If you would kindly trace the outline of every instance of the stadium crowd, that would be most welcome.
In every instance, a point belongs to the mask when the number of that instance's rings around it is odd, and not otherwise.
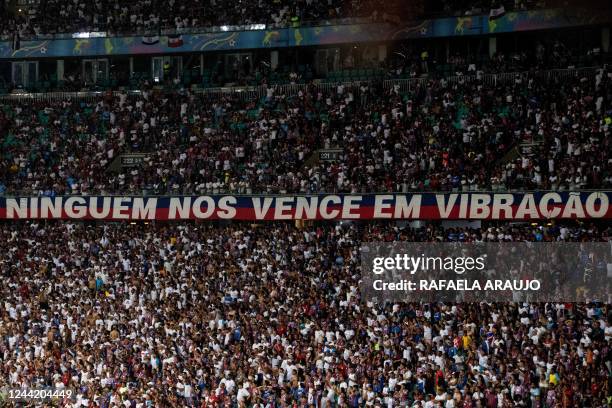
[[[175,29],[180,30],[240,25],[263,24],[270,24],[280,27],[285,27],[303,23],[326,22],[345,18],[370,17],[375,10],[373,1],[367,0],[344,1],[340,0],[304,0],[298,1],[276,0],[246,0],[235,2],[226,2],[218,0],[161,1],[157,0],[120,1],[97,0],[92,2],[80,0],[65,2],[57,0],[43,0],[34,2],[28,6],[27,12],[18,13],[11,18],[9,12],[0,25],[0,35],[12,36],[15,31],[23,38],[47,34],[101,31],[112,33],[156,33],[163,29]]]
[[[73,390],[74,397],[54,404],[64,407],[139,408],[157,407],[350,408],[366,407],[457,408],[603,408],[612,406],[612,298],[592,299],[589,303],[457,302],[376,304],[362,297],[360,246],[366,242],[612,242],[609,222],[576,220],[517,223],[483,221],[483,227],[444,227],[439,222],[316,222],[310,223],[174,222],[0,221],[0,407],[5,406],[7,389],[52,387]],[[512,54],[497,53],[483,64],[459,53],[437,62],[413,41],[393,44],[383,65],[376,44],[371,61],[362,61],[366,52],[355,46],[329,78],[361,78],[359,84],[305,82],[313,79],[311,66],[278,75],[266,61],[232,65],[233,79],[219,63],[212,76],[188,82],[164,63],[165,82],[149,83],[148,75],[123,78],[139,92],[110,91],[118,82],[102,81],[103,95],[80,99],[3,99],[0,108],[0,195],[286,194],[351,193],[430,191],[497,191],[611,189],[612,71],[606,68],[552,74],[545,69],[604,64],[601,48],[567,46],[551,35]],[[0,39],[18,41],[45,35],[103,31],[111,35],[136,32],[145,36],[238,25],[296,27],[313,23],[330,24],[354,18],[395,23],[418,20],[422,14],[461,15],[490,14],[491,21],[507,12],[552,6],[549,0],[434,0],[430,1],[318,0],[92,0],[29,0],[25,3],[0,0]],[[262,94],[183,89],[188,85],[228,82],[263,84]],[[66,72],[65,90],[85,87],[79,73]],[[612,276],[612,264],[597,263],[598,283]],[[123,154],[143,154],[142,164],[123,166],[120,159]],[[530,71],[499,76],[499,82],[484,78],[487,73]],[[327,161],[319,151],[341,152]],[[591,0],[567,0],[568,7]],[[382,80],[414,78],[412,83]]]
[[[551,189],[608,188],[612,182],[612,163],[609,157],[612,120],[612,74],[602,69],[568,78],[520,74],[508,82],[425,80],[411,90],[363,84],[359,87],[338,85],[326,91],[311,84],[294,93],[283,94],[278,87],[269,86],[264,97],[247,99],[229,95],[197,94],[187,90],[167,94],[145,89],[140,95],[109,95],[92,102],[73,100],[23,101],[4,104],[0,113],[0,193],[57,194],[91,194],[108,192],[205,193],[361,192],[365,191]],[[126,152],[147,152],[143,166],[126,168],[118,172],[106,171],[114,159]],[[337,147],[344,151],[337,161],[317,161],[316,150]],[[515,152],[520,143],[531,144],[531,152]]]
[[[111,34],[134,33],[154,33],[162,30],[209,29],[213,27],[264,24],[280,27],[298,26],[302,24],[329,24],[340,21],[397,21],[398,12],[409,21],[426,16],[489,14],[491,9],[504,6],[504,11],[520,11],[546,7],[546,1],[521,0],[485,1],[446,0],[426,2],[415,1],[408,4],[392,0],[383,5],[373,0],[301,0],[297,1],[277,0],[244,0],[230,3],[219,0],[162,1],[158,0],[119,1],[99,0],[91,2],[80,0],[65,2],[57,0],[34,0],[25,5],[20,5],[12,13],[7,5],[0,4],[0,14],[4,17],[0,22],[0,37],[12,37],[15,32],[25,39],[42,35],[84,32],[106,32]]]
[[[562,40],[557,39],[551,41],[540,40],[515,52],[497,52],[487,59],[479,59],[461,52],[450,53],[444,62],[430,57],[426,47],[416,48],[409,42],[400,42],[394,45],[392,53],[383,64],[389,78],[414,78],[426,75],[433,77],[474,75],[481,71],[485,73],[502,73],[557,69],[566,69],[580,65],[590,67],[602,65],[605,56],[600,47],[586,48],[581,49],[567,46]]]
[[[60,222],[0,223],[0,276],[0,389],[49,386],[74,390],[75,398],[62,406],[81,407],[366,407],[608,407],[610,403],[611,342],[612,329],[607,300],[584,304],[541,303],[375,304],[360,298],[359,244],[366,241],[602,241],[610,238],[610,227],[575,223],[543,226],[505,225],[479,229],[462,228],[444,229],[431,223],[415,229],[391,223],[329,224],[300,228],[287,223],[214,225],[186,223],[158,224],[93,224]]]

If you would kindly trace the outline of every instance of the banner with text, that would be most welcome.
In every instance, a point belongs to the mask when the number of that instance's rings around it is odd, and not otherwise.
[[[0,219],[52,219],[127,220],[181,220],[192,219],[213,220],[224,219],[249,220],[404,219],[448,219],[453,220],[470,219],[529,220],[558,218],[607,219],[612,218],[609,202],[611,192],[607,191],[591,192],[478,193],[418,193],[396,194],[343,194],[252,196],[235,195],[139,197],[129,196],[71,196],[49,197],[0,197]]]

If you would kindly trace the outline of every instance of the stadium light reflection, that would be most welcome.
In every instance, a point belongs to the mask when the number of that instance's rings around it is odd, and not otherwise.
[[[74,38],[95,38],[106,37],[108,33],[104,32],[80,32],[76,33],[73,33],[72,36]]]

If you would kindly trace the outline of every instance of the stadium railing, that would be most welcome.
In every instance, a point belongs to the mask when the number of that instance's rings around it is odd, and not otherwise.
[[[401,93],[409,92],[432,81],[445,81],[450,85],[473,82],[478,81],[488,85],[505,84],[519,79],[534,78],[545,80],[574,78],[580,76],[594,76],[600,67],[587,67],[572,69],[556,69],[540,71],[531,71],[453,76],[439,79],[425,77],[406,79],[388,79],[382,81],[383,90],[390,91],[396,89]],[[26,100],[37,101],[64,99],[95,100],[108,94],[117,95],[124,92],[130,95],[137,95],[142,92],[138,90],[128,90],[124,91],[100,91],[32,93],[24,92],[0,95],[0,100],[5,102]],[[351,81],[325,82],[315,81],[305,84],[283,84],[270,86],[274,89],[274,94],[291,96],[296,95],[301,91],[308,89],[325,92],[332,91],[341,85],[350,88],[357,88],[363,85],[371,86],[375,84],[380,84],[380,81],[369,80],[367,81]],[[259,99],[266,96],[268,86],[262,85],[260,86],[247,86],[204,88],[193,88],[190,92],[197,94],[203,94],[213,96],[233,96],[243,100]]]
[[[600,67],[583,67],[585,68],[565,69],[556,69],[540,71],[530,71],[468,75],[452,76],[440,79],[445,81],[451,85],[462,83],[479,81],[485,84],[495,86],[499,84],[505,84],[523,78],[537,78],[542,80],[575,78],[580,75],[593,76]],[[400,92],[408,92],[412,91],[416,88],[424,85],[433,79],[423,76],[422,78],[400,79],[394,79],[386,80],[382,83],[385,89],[392,89],[398,85]]]

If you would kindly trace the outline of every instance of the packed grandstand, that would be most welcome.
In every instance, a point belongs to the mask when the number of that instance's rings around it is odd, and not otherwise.
[[[3,148],[0,171],[0,192],[38,195],[120,193],[146,191],[156,194],[282,193],[430,191],[575,190],[612,186],[612,162],[609,157],[612,122],[612,73],[602,68],[565,78],[518,75],[505,84],[486,84],[477,80],[449,83],[443,79],[421,82],[411,93],[403,94],[396,88],[384,89],[338,84],[325,91],[309,85],[289,96],[271,85],[263,98],[243,98],[182,92],[169,93],[147,90],[134,94],[103,95],[90,101],[64,99],[7,103],[0,115]],[[116,174],[103,171],[122,152],[149,152],[141,168],[126,168]],[[539,140],[537,151],[505,161],[500,160],[522,140]],[[318,149],[342,148],[345,154],[336,161],[312,162],[308,160]]]
[[[237,224],[221,227],[204,224],[102,224],[26,222],[1,226],[2,270],[1,382],[14,387],[56,386],[78,390],[77,406],[329,406],[348,407],[375,406],[510,407],[521,406],[606,407],[609,394],[610,326],[607,303],[569,304],[368,304],[359,300],[359,244],[363,241],[592,241],[609,240],[611,228],[594,224],[561,224],[548,227],[503,225],[487,228],[400,227],[389,223],[368,223],[361,225],[326,225],[298,228],[288,224]]]
[[[290,1],[282,0],[246,0],[230,3],[214,0],[199,0],[162,2],[157,0],[135,1],[116,1],[100,0],[93,3],[79,0],[63,3],[56,0],[36,0],[29,3],[27,9],[19,7],[13,9],[0,4],[3,19],[0,25],[0,35],[11,36],[17,31],[23,38],[53,34],[68,34],[76,32],[108,31],[113,33],[154,32],[167,29],[183,31],[218,29],[223,26],[241,26],[266,25],[274,27],[299,26],[305,24],[330,24],[357,21],[369,22],[395,18],[391,15],[400,13],[404,18],[414,18],[425,14],[448,15],[468,15],[489,12],[491,4],[487,1],[439,0],[428,2],[417,0],[408,4],[392,0],[382,6],[374,0],[327,0],[323,1],[311,0]],[[546,5],[546,1],[513,0],[498,2],[510,11],[541,9]]]
[[[612,243],[609,202],[612,188],[612,69],[609,64],[610,21],[577,24],[569,7],[568,28],[544,1],[478,2],[447,0],[407,5],[393,1],[384,11],[376,1],[113,1],[44,1],[0,3],[0,77],[0,140],[0,406],[122,407],[278,407],[563,408],[612,406],[612,317],[610,307],[611,258],[591,264],[588,243]],[[362,295],[361,246],[370,242],[584,244],[578,258],[602,286],[589,302],[374,302]],[[43,40],[45,52],[77,32],[102,32],[103,38],[136,32],[158,42],[158,36],[232,26],[221,31],[258,30],[258,24],[303,35],[294,47],[278,50],[197,51],[184,49],[179,56],[136,55],[100,55],[91,50],[23,59],[11,56]],[[417,42],[381,40],[370,59],[368,44],[351,44],[323,55],[299,43],[317,35],[315,25],[384,24],[451,18],[458,23],[480,14],[489,26],[527,18],[491,42],[491,31],[467,39],[441,36]],[[71,390],[70,398],[11,400],[18,389]],[[210,206],[222,202],[228,216],[209,215]],[[368,201],[369,208],[353,207],[352,200]],[[330,206],[309,207],[315,199]],[[4,45],[14,54],[2,58]]]

